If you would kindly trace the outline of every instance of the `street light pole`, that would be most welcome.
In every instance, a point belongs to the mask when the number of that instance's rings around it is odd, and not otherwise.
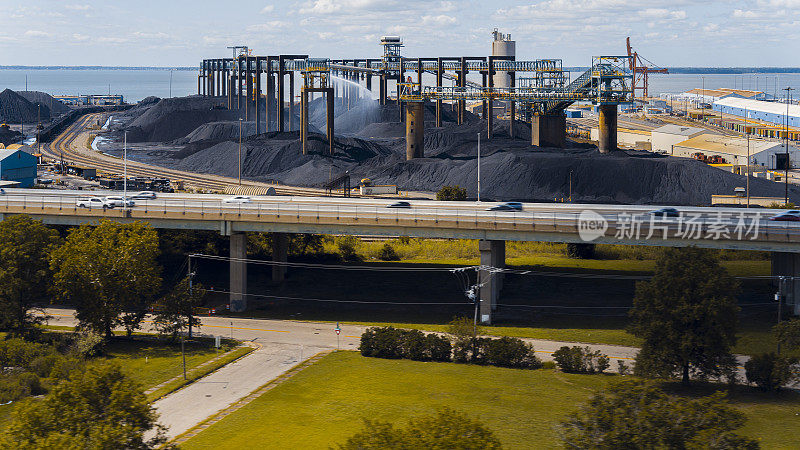
[[[789,148],[789,109],[791,102],[791,91],[795,89],[789,87],[785,88],[787,93],[786,126],[786,148],[785,153],[786,157],[785,166],[785,175],[784,179],[785,189],[785,207],[788,207],[789,200],[788,197],[788,175],[790,163]]]
[[[478,136],[477,151],[477,201],[480,202],[481,182],[480,184],[481,179],[480,172],[480,160],[481,156],[480,151],[480,132],[476,135]]]
[[[238,159],[238,183],[240,187],[241,185],[242,165],[241,153],[242,139],[242,118],[239,118],[239,136]]]
[[[127,131],[125,131],[124,134],[123,165],[124,167],[123,180],[123,193],[124,191],[123,200],[123,211],[127,211]]]

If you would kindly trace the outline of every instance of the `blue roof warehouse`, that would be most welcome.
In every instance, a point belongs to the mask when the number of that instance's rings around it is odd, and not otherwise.
[[[29,188],[33,186],[37,175],[37,158],[34,156],[20,149],[0,149],[0,180],[8,181],[19,182],[19,187],[25,188]]]

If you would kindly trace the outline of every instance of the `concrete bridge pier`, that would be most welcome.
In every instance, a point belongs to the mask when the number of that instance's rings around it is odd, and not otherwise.
[[[424,157],[424,102],[411,102],[406,105],[406,159],[410,160]]]
[[[231,232],[230,237],[230,289],[229,300],[231,312],[242,312],[246,310],[247,304],[246,296],[247,292],[247,266],[245,261],[247,246],[247,237],[246,233],[240,232]]]
[[[533,116],[531,124],[531,145],[541,147],[552,147],[561,148],[565,147],[566,135],[566,117],[564,113],[548,114],[547,115],[537,114]]]
[[[289,235],[286,233],[273,233],[273,262],[286,263],[288,259]],[[281,282],[285,280],[286,274],[286,265],[272,265],[272,278],[273,282]]]
[[[599,123],[598,127],[599,137],[598,149],[600,153],[608,153],[617,150],[617,104],[601,104],[599,107]]]
[[[793,277],[782,281],[776,278],[773,283],[776,292],[781,292],[783,295],[783,301],[784,305],[792,305],[792,311],[794,315],[800,315],[800,253],[780,252],[772,252],[771,256],[772,262],[772,277]]]
[[[503,273],[492,273],[481,270],[478,274],[478,282],[483,285],[480,290],[479,322],[485,324],[491,324],[492,311],[496,310],[499,297],[503,282]],[[505,255],[506,245],[505,241],[499,240],[479,240],[480,262],[481,266],[490,266],[496,268],[505,268]]]

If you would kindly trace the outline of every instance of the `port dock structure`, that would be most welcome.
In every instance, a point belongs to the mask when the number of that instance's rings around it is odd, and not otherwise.
[[[323,95],[326,101],[326,136],[328,143],[328,154],[333,156],[334,150],[334,89],[329,87],[330,75],[329,60],[325,59],[312,59],[308,58],[306,67],[302,70],[303,84],[301,88],[301,136],[302,154],[307,156],[308,152],[309,101],[309,96],[316,92]]]
[[[566,131],[565,109],[574,102],[583,101],[598,104],[600,129],[599,152],[606,153],[617,149],[617,108],[620,103],[630,103],[633,99],[633,76],[627,65],[628,56],[594,56],[591,68],[565,86],[533,82],[523,86],[513,86],[506,88],[475,86],[426,86],[420,82],[400,83],[400,100],[408,104],[406,135],[408,160],[421,155],[425,152],[420,147],[424,141],[424,120],[418,119],[426,101],[455,101],[461,104],[468,100],[483,101],[491,108],[492,102],[496,100],[511,102],[511,126],[513,130],[514,113],[514,103],[524,104],[526,109],[533,112],[531,137],[532,145],[544,147],[564,147]],[[493,114],[487,114],[488,136],[491,137]],[[414,126],[407,124],[413,120]],[[495,64],[489,63],[490,69]]]
[[[468,56],[407,58],[399,55],[400,44],[390,38],[384,45],[384,54],[382,58],[326,60],[300,55],[253,56],[249,54],[242,54],[235,58],[206,59],[202,61],[198,78],[198,95],[224,97],[228,108],[239,110],[243,119],[256,121],[256,132],[273,131],[292,131],[292,124],[289,118],[294,116],[294,84],[295,72],[301,73],[311,67],[319,68],[322,63],[329,74],[328,87],[334,87],[334,96],[349,108],[358,93],[355,87],[349,84],[339,87],[330,80],[336,76],[360,85],[363,81],[367,89],[372,90],[374,77],[378,79],[379,102],[384,105],[394,100],[400,104],[400,121],[405,119],[407,102],[399,98],[389,99],[389,83],[394,82],[398,89],[415,74],[417,83],[423,85],[423,74],[433,75],[435,82],[434,88],[443,88],[446,81],[461,89],[493,89],[493,75],[499,71],[510,74],[512,85],[518,73],[523,74],[526,88],[552,89],[565,88],[568,77],[559,59],[546,59],[526,61],[517,61],[511,56],[472,57]],[[451,101],[455,103],[458,124],[465,122],[467,98],[454,98],[450,100],[436,99],[436,126],[442,126],[443,101]],[[491,139],[493,126],[492,102],[495,97],[483,97],[484,106],[482,116],[490,123],[487,127],[487,137]],[[513,123],[517,115],[514,111],[516,100],[510,99],[512,112],[509,123],[509,135],[513,136]],[[467,79],[469,73],[480,73],[482,82],[478,83]],[[262,89],[262,79],[266,76],[266,89]],[[286,81],[288,75],[288,100]],[[265,117],[260,117],[263,109]]]

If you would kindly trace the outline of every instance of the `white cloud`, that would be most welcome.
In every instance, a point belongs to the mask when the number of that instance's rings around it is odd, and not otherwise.
[[[87,4],[69,4],[64,6],[65,9],[76,11],[87,11],[91,9],[92,9],[91,5]]]
[[[73,40],[81,42],[88,41],[90,38],[91,37],[83,34],[75,33],[72,36]]]
[[[31,37],[35,38],[42,37],[47,37],[51,36],[51,34],[47,32],[39,30],[28,30],[23,34],[27,37]]]
[[[437,15],[435,16],[427,15],[422,17],[422,23],[425,25],[443,26],[455,24],[458,20],[454,17],[446,15]]]
[[[147,39],[166,39],[170,37],[169,35],[163,32],[153,32],[155,33],[147,32],[143,32],[137,31],[133,33],[132,32],[132,36],[136,38]]]
[[[260,12],[262,14],[266,14],[274,11],[274,5],[268,5],[264,7],[263,7]]]

